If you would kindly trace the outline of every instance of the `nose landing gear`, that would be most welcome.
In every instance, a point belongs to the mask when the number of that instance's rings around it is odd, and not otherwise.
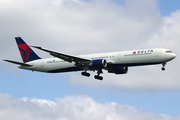
[[[165,68],[163,67],[160,69],[163,71],[165,71]]]
[[[161,70],[164,71],[165,71],[165,67],[166,63],[162,63],[162,67]]]

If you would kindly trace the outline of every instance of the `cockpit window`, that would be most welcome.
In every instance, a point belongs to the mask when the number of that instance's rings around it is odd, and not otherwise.
[[[172,53],[172,51],[165,51],[165,53]]]

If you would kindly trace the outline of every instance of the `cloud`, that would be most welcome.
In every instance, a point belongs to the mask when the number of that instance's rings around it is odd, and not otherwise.
[[[79,84],[83,86],[96,87],[110,87],[110,88],[122,91],[137,90],[137,91],[141,90],[152,91],[165,91],[174,90],[172,91],[180,90],[180,84],[179,77],[176,71],[178,71],[178,66],[180,65],[178,57],[176,59],[168,63],[167,63],[165,73],[160,70],[161,66],[160,65],[144,67],[135,68],[129,67],[129,70],[128,75],[111,75],[106,73],[108,72],[104,72],[104,81],[102,82],[97,81],[92,78],[85,80],[84,79],[86,78],[80,78],[80,75],[76,74],[73,74],[69,77],[71,78],[70,83],[74,85],[78,85]],[[161,19],[157,14],[156,18],[159,18],[159,25],[157,26],[150,23],[155,30],[151,29],[147,29],[150,30],[147,36],[146,34],[144,39],[143,41],[135,32],[137,39],[136,44],[133,44],[133,42],[134,41],[129,39],[132,43],[130,46],[132,45],[136,46],[138,44],[142,44],[144,48],[167,48],[171,50],[178,56],[180,55],[179,50],[180,39],[180,35],[178,30],[180,26],[180,11],[174,11],[176,12],[172,12],[170,16],[166,16],[166,17],[161,16]],[[146,7],[142,9],[147,13],[147,17],[150,13],[146,11]],[[158,10],[153,8],[155,7],[150,6],[152,10]],[[158,13],[158,11],[153,11],[153,13]],[[148,19],[153,19],[152,16],[148,16],[151,17]],[[140,20],[144,18],[139,17],[139,21]],[[133,1],[132,3],[130,2],[129,4],[133,4]],[[144,24],[146,24],[145,21]]]
[[[0,27],[1,25],[0,34],[1,47],[0,54],[1,54],[0,59],[10,58],[12,59],[21,61],[19,53],[14,41],[14,36],[20,36],[26,40],[28,44],[41,46],[58,51],[76,55],[90,53],[94,53],[135,49],[150,48],[161,47],[170,49],[178,55],[179,55],[179,41],[180,37],[178,31],[180,24],[180,16],[179,11],[174,12],[169,16],[164,17],[159,14],[158,2],[155,0],[133,0],[135,1],[127,0],[125,1],[125,5],[115,4],[117,3],[110,0],[94,0],[87,2],[79,0],[21,0],[15,1],[11,0],[3,1],[5,0],[0,0]],[[91,87],[113,87],[114,89],[123,90],[180,90],[180,83],[178,73],[173,71],[178,71],[179,62],[178,57],[167,65],[165,72],[160,71],[161,66],[153,66],[133,68],[129,68],[129,73],[126,75],[117,75],[104,73],[103,75],[105,79],[102,82],[94,80],[94,78],[87,79],[83,77],[78,73],[74,74],[70,74],[69,79],[70,77],[69,83],[73,85],[81,85]],[[50,56],[46,53],[36,50],[39,55],[48,58]],[[4,64],[1,61],[0,64]]]
[[[163,46],[173,50],[177,53],[175,54],[179,54],[178,51],[178,45],[180,42],[180,36],[178,30],[180,26],[180,12],[179,10],[175,12],[172,12],[170,15],[170,16],[163,17],[162,26],[157,29],[159,29],[157,33],[153,33],[153,35],[148,41],[149,46],[160,47],[158,46]]]
[[[54,49],[64,52],[68,52],[72,54],[79,54],[97,52],[103,52],[119,50],[132,49],[132,46],[136,48],[142,45],[136,43],[141,43],[143,39],[150,35],[151,32],[155,30],[154,26],[159,26],[161,17],[158,12],[157,3],[153,0],[151,2],[145,1],[146,2],[137,0],[137,1],[132,3],[128,1],[126,6],[122,6],[118,4],[116,4],[110,0],[101,1],[95,0],[88,2],[69,0],[55,0],[51,1],[47,0],[22,0],[16,1],[11,0],[7,1],[1,1],[1,10],[0,14],[1,18],[1,25],[3,29],[1,29],[2,36],[1,41],[2,39],[3,44],[12,43],[11,46],[15,45],[12,41],[14,36],[22,36],[27,42],[31,44],[35,44]],[[8,48],[0,48],[6,50]],[[138,46],[133,46],[136,44]],[[50,47],[49,42],[51,45]]]
[[[24,119],[29,120],[31,119],[36,120],[72,120],[70,119],[77,120],[85,120],[83,119],[90,120],[132,120],[130,119],[137,120],[150,120],[154,119],[159,120],[176,120],[180,117],[174,117],[164,114],[157,114],[148,112],[140,108],[134,107],[135,106],[124,105],[117,103],[114,102],[101,104],[95,101],[90,97],[86,96],[67,96],[63,98],[58,98],[57,97],[56,102],[48,100],[43,99],[39,99],[33,98],[35,99],[25,98],[20,99],[14,98],[14,97],[7,94],[0,94],[0,118],[4,120],[9,120],[13,119],[24,120]]]

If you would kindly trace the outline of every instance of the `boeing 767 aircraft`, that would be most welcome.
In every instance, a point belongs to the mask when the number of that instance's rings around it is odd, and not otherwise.
[[[84,55],[76,56],[62,53],[50,50],[37,46],[30,46],[46,52],[47,52],[51,55],[55,57],[54,58],[50,58],[44,59],[41,58],[26,44],[21,37],[15,37],[21,56],[23,60],[23,63],[10,60],[5,60],[5,61],[16,64],[20,65],[19,68],[28,70],[35,71],[51,73],[59,73],[64,72],[79,71],[83,71],[81,74],[88,77],[91,75],[86,71],[97,71],[97,75],[94,76],[95,79],[101,80],[104,78],[103,77],[99,75],[102,74],[103,69],[108,71],[108,73],[121,74],[126,74],[128,71],[128,67],[134,66],[151,65],[158,64],[162,64],[162,68],[161,68],[164,72],[165,68],[166,62],[170,61],[176,57],[176,55],[171,51],[167,49],[158,48],[152,49],[146,49],[116,52],[102,53],[96,54]]]

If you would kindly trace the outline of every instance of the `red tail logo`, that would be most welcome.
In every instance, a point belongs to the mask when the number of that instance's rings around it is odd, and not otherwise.
[[[41,59],[29,46],[25,43],[21,37],[17,37],[15,38],[20,52],[22,58],[24,63],[35,60],[40,59]]]

